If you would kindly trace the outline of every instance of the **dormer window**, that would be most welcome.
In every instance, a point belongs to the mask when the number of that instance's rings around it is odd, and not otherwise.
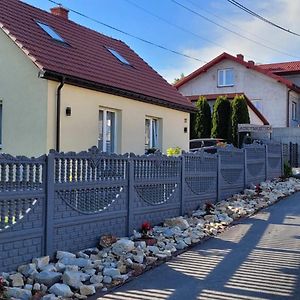
[[[234,86],[234,70],[231,68],[226,68],[228,69],[224,69],[218,70],[218,87]]]
[[[50,36],[55,40],[57,40],[57,41],[65,43],[64,39],[56,32],[53,28],[46,24],[38,21],[35,22]]]
[[[124,64],[129,65],[131,65],[122,55],[115,50],[111,48],[106,48],[112,55]]]

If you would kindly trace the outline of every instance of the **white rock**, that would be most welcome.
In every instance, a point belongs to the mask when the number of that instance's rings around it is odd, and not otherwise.
[[[18,273],[14,274],[13,274],[9,276],[9,279],[12,281],[11,284],[13,287],[20,287],[24,286],[24,282],[22,274]]]
[[[80,288],[80,294],[83,295],[87,296],[92,295],[96,293],[95,287],[92,285],[82,285]]]
[[[77,289],[79,289],[83,284],[82,282],[87,280],[91,277],[89,275],[82,272],[77,271],[75,272],[69,271],[65,271],[63,275],[62,276],[62,280],[64,284],[66,284],[71,287]]]
[[[104,276],[109,276],[113,278],[115,278],[117,276],[121,275],[120,270],[115,268],[104,268],[103,273]]]
[[[13,287],[8,287],[6,293],[9,298],[9,299],[14,298],[15,298],[19,300],[30,300],[32,296],[32,295],[31,291],[24,289]]]
[[[58,298],[53,294],[50,294],[43,296],[42,300],[57,300]]]
[[[90,282],[93,284],[101,283],[103,280],[103,276],[101,275],[94,275],[90,278]]]
[[[44,267],[49,264],[50,260],[50,257],[48,256],[43,256],[45,257],[35,258],[33,259],[32,262],[33,263],[37,266],[38,269],[42,269]]]
[[[69,265],[81,267],[84,267],[92,265],[91,260],[83,258],[75,258],[69,257],[65,257],[61,259],[60,262],[65,265]]]
[[[33,275],[37,273],[36,266],[34,263],[29,263],[31,264],[23,265],[19,266],[18,268],[18,272],[22,273],[25,277],[28,277]]]
[[[164,226],[167,226],[172,227],[177,226],[182,230],[184,230],[190,227],[187,221],[182,217],[178,217],[174,218],[166,219],[164,223]]]
[[[113,244],[112,249],[112,253],[117,254],[115,255],[121,256],[127,253],[132,251],[135,247],[134,242],[128,239],[123,238],[123,239],[118,240],[117,242]]]
[[[49,289],[49,292],[56,295],[56,296],[67,297],[72,297],[73,295],[73,293],[68,285],[64,284],[56,283]]]
[[[160,253],[158,252],[160,251],[159,248],[156,246],[147,246],[147,249],[154,254]]]
[[[33,290],[36,291],[40,291],[41,289],[41,285],[39,283],[35,283],[33,286]]]
[[[33,287],[31,284],[26,284],[24,287],[25,290],[27,290],[31,291]]]
[[[109,276],[104,276],[103,281],[104,283],[109,284],[112,282],[112,278]]]
[[[67,258],[76,258],[76,255],[72,253],[64,251],[57,251],[56,256],[56,257],[58,260],[62,259],[66,257]]]
[[[35,276],[36,283],[37,282],[45,285],[48,287],[49,287],[56,283],[60,281],[62,274],[58,272],[55,272],[43,271],[39,273]]]

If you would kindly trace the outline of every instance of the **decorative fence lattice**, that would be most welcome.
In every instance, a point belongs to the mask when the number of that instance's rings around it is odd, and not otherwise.
[[[268,145],[266,152],[264,146],[254,145],[242,150],[229,147],[219,149],[217,154],[209,154],[204,152],[186,153],[179,157],[167,157],[163,155],[138,156],[134,155],[110,155],[99,152],[97,148],[93,148],[87,152],[75,153],[64,153],[50,152],[48,156],[37,158],[14,157],[7,155],[0,155],[0,271],[9,271],[35,257],[48,254],[53,255],[56,250],[74,251],[95,246],[100,236],[104,234],[114,234],[118,236],[124,236],[131,233],[133,229],[138,228],[145,220],[157,225],[166,218],[188,213],[202,205],[206,201],[213,202],[241,191],[246,185],[281,175],[281,146]]]
[[[248,186],[252,184],[256,185],[257,184],[265,180],[266,178],[266,149],[264,145],[254,144],[249,144],[251,145],[246,145],[244,146],[246,158],[246,164],[245,181]]]
[[[219,184],[218,185],[219,191],[218,195],[219,199],[223,199],[235,193],[240,191],[244,189],[245,183],[245,159],[244,150],[235,148],[232,145],[227,147],[218,149],[219,161],[218,180]]]

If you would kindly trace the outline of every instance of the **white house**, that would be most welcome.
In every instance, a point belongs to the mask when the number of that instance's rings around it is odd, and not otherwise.
[[[293,62],[263,65],[257,65],[252,61],[245,61],[243,55],[239,54],[235,57],[226,53],[223,53],[211,61],[182,79],[175,84],[176,88],[185,96],[188,96],[193,102],[201,95],[205,95],[208,100],[215,99],[219,95],[228,95],[230,99],[236,94],[244,94],[248,100],[251,124],[269,124],[275,127],[297,127],[300,121],[299,114],[299,101],[300,87],[296,84],[300,84],[300,62]]]

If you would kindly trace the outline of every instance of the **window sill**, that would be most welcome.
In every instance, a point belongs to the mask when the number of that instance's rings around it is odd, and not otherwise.
[[[217,85],[218,88],[229,87],[234,87],[234,84],[230,85]]]

